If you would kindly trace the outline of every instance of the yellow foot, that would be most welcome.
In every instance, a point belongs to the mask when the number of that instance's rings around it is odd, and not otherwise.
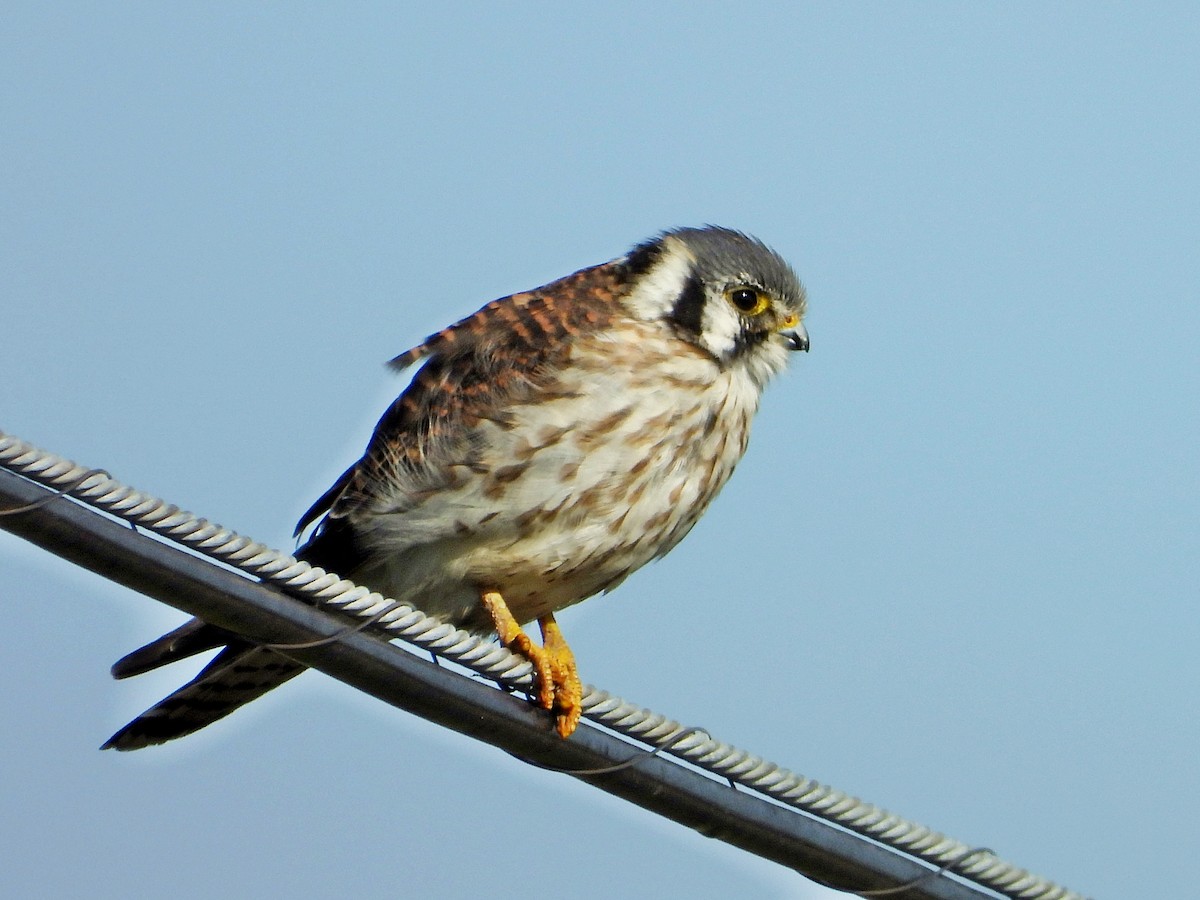
[[[544,644],[540,647],[523,631],[500,594],[494,590],[482,593],[481,600],[493,621],[502,644],[530,661],[533,668],[536,700],[541,707],[551,711],[555,717],[556,729],[562,738],[568,738],[577,727],[582,711],[582,687],[573,655],[551,613],[538,619]]]
[[[577,727],[582,711],[582,685],[572,651],[566,642],[552,613],[539,618],[543,641],[542,651],[548,659],[554,695],[553,709],[555,713],[557,731],[563,739],[569,737]]]

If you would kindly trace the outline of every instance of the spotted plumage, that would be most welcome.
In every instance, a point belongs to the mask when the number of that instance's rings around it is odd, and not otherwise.
[[[728,229],[709,227],[666,232],[613,261],[582,270],[543,287],[496,300],[391,361],[398,370],[420,363],[412,382],[384,414],[364,454],[302,518],[296,532],[319,523],[298,556],[467,629],[498,632],[503,642],[530,657],[539,676],[539,703],[554,710],[560,734],[569,735],[579,717],[578,677],[553,613],[618,585],[637,568],[669,551],[686,535],[728,479],[746,447],[764,384],[785,365],[790,350],[807,349],[804,291],[786,262],[755,239]],[[190,733],[302,671],[301,666],[196,620],[119,662],[113,671],[121,678],[214,646],[227,646],[194,681],[116,734],[106,746],[131,749]],[[518,626],[536,619],[542,627],[545,649],[532,644]]]

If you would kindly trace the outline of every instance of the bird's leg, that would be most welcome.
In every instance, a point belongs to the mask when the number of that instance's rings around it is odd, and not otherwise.
[[[553,709],[555,691],[547,655],[543,648],[536,645],[521,628],[500,593],[495,591],[484,591],[481,596],[482,603],[492,619],[501,644],[525,657],[532,664],[536,698],[539,705],[546,709]]]
[[[556,726],[561,738],[569,737],[577,727],[582,711],[582,687],[573,653],[566,642],[552,613],[548,613],[538,619],[543,639],[542,650],[548,660],[554,692],[554,706],[556,714]]]
[[[582,689],[573,655],[565,641],[551,613],[539,619],[544,645],[539,646],[522,630],[500,593],[495,591],[486,591],[481,594],[482,604],[491,617],[502,645],[525,657],[532,664],[536,699],[540,706],[555,713],[556,728],[561,737],[566,738],[574,731],[580,718]]]

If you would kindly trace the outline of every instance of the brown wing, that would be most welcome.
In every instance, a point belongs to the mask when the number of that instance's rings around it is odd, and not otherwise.
[[[547,348],[559,346],[572,335],[601,327],[610,319],[613,301],[627,283],[627,271],[621,260],[608,263],[584,269],[535,290],[510,295],[490,302],[475,313],[429,337],[420,345],[394,358],[388,365],[399,372],[423,358],[438,355],[448,358],[461,358],[487,347],[514,351],[517,357],[535,355]],[[520,358],[512,358],[515,364],[520,366]]]
[[[538,289],[495,300],[468,317],[429,337],[425,342],[390,361],[399,371],[422,359],[426,361],[409,386],[381,417],[362,459],[344,473],[299,521],[297,534],[325,514],[329,515],[323,529],[374,497],[398,464],[413,470],[443,461],[471,466],[471,442],[476,424],[486,419],[504,424],[505,408],[535,390],[547,390],[548,377],[567,354],[573,337],[606,327],[616,311],[615,301],[626,291],[631,271],[622,259],[580,271]],[[309,550],[320,550],[315,540]],[[329,554],[344,558],[343,551]]]
[[[371,500],[404,465],[423,473],[425,487],[435,485],[440,471],[470,459],[470,443],[481,420],[503,421],[506,406],[529,390],[546,390],[555,366],[566,356],[572,336],[602,328],[610,321],[633,269],[620,260],[578,272],[537,290],[497,300],[392,361],[398,369],[425,358],[426,362],[411,384],[383,416],[362,459],[344,473],[301,519],[297,533],[328,512],[320,530],[296,555],[329,571],[350,574],[366,553],[347,516],[359,504]],[[257,647],[215,627],[194,620],[115,664],[114,675],[123,678],[222,644],[227,646],[195,679],[121,729],[104,746],[124,750],[160,743],[194,732],[302,672],[304,667],[270,650]]]

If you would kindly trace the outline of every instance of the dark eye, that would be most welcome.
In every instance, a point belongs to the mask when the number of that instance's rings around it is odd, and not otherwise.
[[[747,315],[756,316],[766,311],[770,305],[769,299],[765,293],[754,288],[746,287],[737,287],[726,292],[726,296],[730,303],[743,313]]]

